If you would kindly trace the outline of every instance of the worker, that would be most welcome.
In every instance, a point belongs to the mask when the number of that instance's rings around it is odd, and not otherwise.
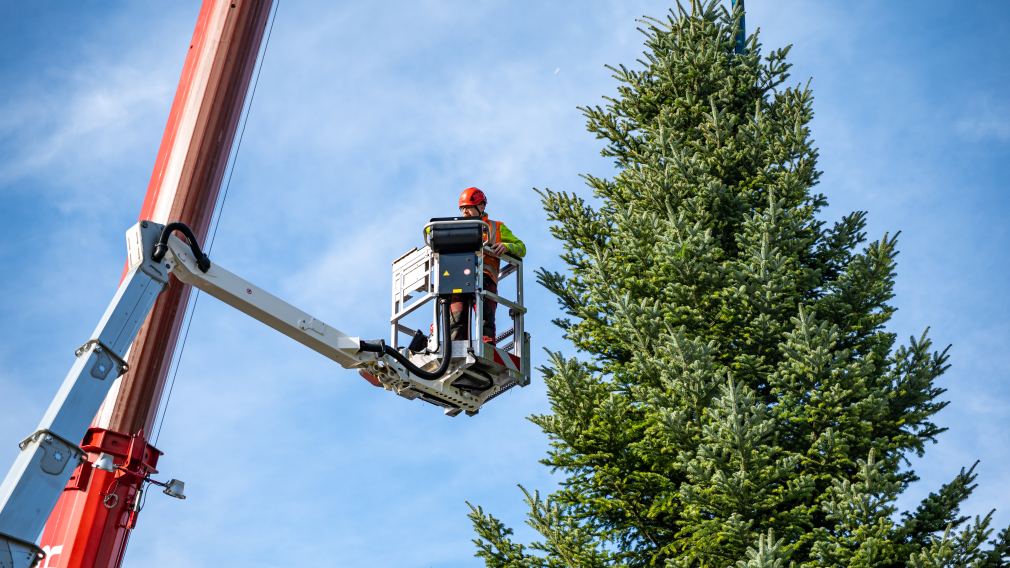
[[[512,233],[502,222],[489,219],[485,211],[487,203],[486,195],[478,188],[469,186],[460,195],[458,204],[461,215],[467,218],[480,218],[490,226],[490,234],[485,235],[486,248],[483,257],[484,266],[483,283],[484,290],[497,294],[497,282],[500,269],[500,256],[506,253],[517,258],[522,258],[526,252],[525,244]],[[470,294],[450,296],[450,340],[462,340],[468,338],[469,324],[469,313],[474,304],[474,296]],[[482,338],[485,343],[494,343],[495,333],[495,314],[498,302],[485,298],[482,311],[483,321]],[[359,374],[367,381],[375,386],[383,386],[374,374],[365,370],[359,370]]]
[[[497,294],[497,282],[500,269],[500,256],[505,253],[517,258],[524,257],[526,250],[524,243],[513,234],[503,222],[490,220],[486,213],[487,200],[485,195],[478,187],[467,187],[460,195],[458,204],[461,215],[468,218],[480,218],[490,226],[490,234],[486,236],[486,251],[483,256],[484,268],[483,280],[484,290]],[[450,338],[454,340],[467,339],[469,324],[469,312],[474,300],[473,295],[456,295],[451,298],[450,309]],[[495,333],[495,317],[497,302],[485,297],[483,304],[482,316],[483,320],[482,338],[485,343],[494,343]]]

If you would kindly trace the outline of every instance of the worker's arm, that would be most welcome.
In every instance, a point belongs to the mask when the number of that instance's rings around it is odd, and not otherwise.
[[[510,255],[521,259],[526,253],[526,247],[524,243],[510,231],[504,223],[500,223],[500,229],[501,241],[506,247]]]

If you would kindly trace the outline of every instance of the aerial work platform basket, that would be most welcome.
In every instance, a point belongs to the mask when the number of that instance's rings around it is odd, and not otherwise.
[[[525,308],[523,304],[523,263],[519,258],[501,254],[501,267],[497,276],[497,294],[485,288],[484,259],[489,231],[487,224],[479,219],[455,217],[432,219],[424,228],[425,247],[411,249],[392,263],[391,345],[418,367],[431,372],[440,366],[445,351],[442,344],[449,335],[443,327],[448,321],[448,310],[450,301],[466,301],[472,308],[464,315],[464,338],[450,341],[448,369],[438,378],[424,383],[398,381],[394,373],[380,378],[381,384],[408,398],[418,398],[443,407],[446,414],[455,415],[462,411],[472,414],[484,403],[517,385],[526,386],[530,381],[530,337],[524,326]],[[507,327],[488,342],[482,336],[484,305],[491,300],[509,316],[496,318],[499,329]]]

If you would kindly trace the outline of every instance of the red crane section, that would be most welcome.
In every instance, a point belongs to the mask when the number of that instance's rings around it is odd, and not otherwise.
[[[174,280],[160,298],[132,346],[128,360],[130,370],[110,394],[81,445],[93,456],[105,452],[122,468],[113,473],[95,469],[85,461],[74,474],[47,523],[41,541],[48,567],[120,567],[129,535],[137,520],[136,502],[145,476],[155,470],[160,452],[150,445],[144,434],[152,432],[189,295],[189,288]],[[191,42],[139,218],[165,223],[178,220],[190,226],[200,241],[205,242],[273,0],[204,0]]]

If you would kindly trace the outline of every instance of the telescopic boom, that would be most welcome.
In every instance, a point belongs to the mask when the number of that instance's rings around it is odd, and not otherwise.
[[[113,384],[127,369],[127,352],[160,294],[166,289],[170,275],[222,301],[347,368],[364,370],[376,377],[385,388],[407,398],[418,398],[442,406],[450,416],[463,411],[474,415],[484,403],[513,386],[528,384],[528,357],[522,360],[490,344],[475,351],[469,342],[449,340],[445,321],[437,327],[444,337],[439,342],[437,332],[428,341],[435,349],[418,349],[417,354],[377,341],[363,341],[340,331],[215,264],[211,264],[187,226],[175,222],[166,226],[143,220],[127,231],[128,271],[96,329],[76,352],[77,358],[35,431],[20,443],[20,453],[0,487],[0,568],[30,568],[46,555],[35,542],[79,462],[86,462],[101,444],[89,445],[88,427]],[[104,452],[85,465],[163,486],[168,495],[183,498],[181,481],[160,482],[135,473],[139,470],[123,465],[130,459],[151,463],[156,457],[141,455],[145,450],[130,443],[118,462]],[[423,289],[438,292],[431,274],[438,273],[439,253],[426,246],[423,250],[429,258]],[[482,242],[476,241],[474,250],[454,251],[459,254],[472,256],[479,271]],[[494,365],[495,356],[508,358],[509,364]],[[525,340],[512,349],[529,351]],[[443,250],[443,263],[447,263],[450,253]],[[174,235],[175,231],[184,234],[185,241]],[[514,308],[526,312],[520,304]]]

